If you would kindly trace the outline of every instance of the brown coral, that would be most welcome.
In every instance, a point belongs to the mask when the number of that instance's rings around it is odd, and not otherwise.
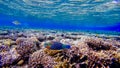
[[[44,51],[45,53],[51,56],[53,56],[57,54],[58,53],[62,52],[62,50],[52,50],[45,48]]]
[[[119,63],[120,63],[120,53],[116,53],[114,57],[116,58]]]
[[[64,60],[63,62],[59,62],[56,66],[55,64],[53,68],[73,68],[73,65],[75,64],[70,64],[68,60]]]

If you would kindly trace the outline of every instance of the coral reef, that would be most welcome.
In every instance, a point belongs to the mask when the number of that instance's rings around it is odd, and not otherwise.
[[[36,43],[33,43],[35,42],[31,40],[26,38],[18,38],[16,41],[17,45],[16,49],[18,53],[22,56],[27,56],[37,50]]]
[[[63,62],[59,62],[58,64],[53,66],[53,68],[73,68],[73,65],[75,64],[71,64],[67,61],[69,60],[64,60]]]
[[[14,41],[10,39],[4,39],[2,42],[3,44],[10,47],[11,45],[15,45],[16,44],[15,41]]]
[[[116,49],[108,42],[104,42],[106,41],[101,38],[95,38],[97,37],[93,38],[90,38],[86,39],[86,44],[87,42],[88,46],[94,50],[98,50],[97,51],[101,50],[105,50]]]
[[[43,50],[39,50],[35,52],[30,56],[29,61],[29,67],[34,68],[52,68],[55,63],[53,58],[52,57],[47,55],[48,54],[45,54]]]
[[[10,50],[9,46],[4,45],[0,45],[0,52],[2,52],[9,51]]]
[[[53,56],[57,54],[58,53],[62,52],[62,50],[52,50],[45,48],[44,51],[45,53],[51,56]]]
[[[76,33],[66,33],[50,31],[51,32],[43,31],[39,31],[29,30],[31,31],[26,30],[24,31],[6,31],[0,34],[0,68],[4,67],[13,68],[120,68],[120,41],[115,39],[118,37],[111,36],[108,38],[107,36],[93,35],[88,35]],[[58,50],[60,49],[53,50],[55,49],[50,49],[44,46],[44,43],[47,41],[55,41],[64,44],[69,44],[70,46],[71,47],[67,49],[65,48]],[[60,45],[56,44],[57,47]]]
[[[3,66],[8,66],[14,62],[15,62],[15,59],[16,61],[19,57],[20,56],[17,52],[15,48],[14,48],[9,51],[4,52],[0,52],[0,62],[1,64],[0,65]]]
[[[115,57],[117,62],[118,61],[120,64],[120,53],[118,53],[114,55],[114,59]]]

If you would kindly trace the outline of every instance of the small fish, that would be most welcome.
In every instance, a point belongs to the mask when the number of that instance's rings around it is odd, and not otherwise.
[[[21,25],[21,23],[20,22],[16,20],[16,21],[11,22],[15,25]]]
[[[55,42],[51,41],[50,42],[46,42],[44,45],[44,47],[52,50],[57,50],[66,49],[70,49],[72,47],[70,45],[66,45],[59,42]]]

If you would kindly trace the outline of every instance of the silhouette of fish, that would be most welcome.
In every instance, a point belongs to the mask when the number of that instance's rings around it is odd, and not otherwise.
[[[44,45],[44,47],[52,50],[57,50],[66,49],[70,49],[72,47],[70,45],[66,45],[59,42],[55,42],[51,41],[52,42],[46,42]]]
[[[18,21],[16,20],[12,22],[14,25],[20,25],[22,24]]]

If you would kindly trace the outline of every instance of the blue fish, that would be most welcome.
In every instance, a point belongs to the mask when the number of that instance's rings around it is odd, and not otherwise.
[[[57,50],[66,49],[70,49],[72,47],[70,45],[66,45],[59,42],[46,42],[44,45],[44,47],[52,50]]]

